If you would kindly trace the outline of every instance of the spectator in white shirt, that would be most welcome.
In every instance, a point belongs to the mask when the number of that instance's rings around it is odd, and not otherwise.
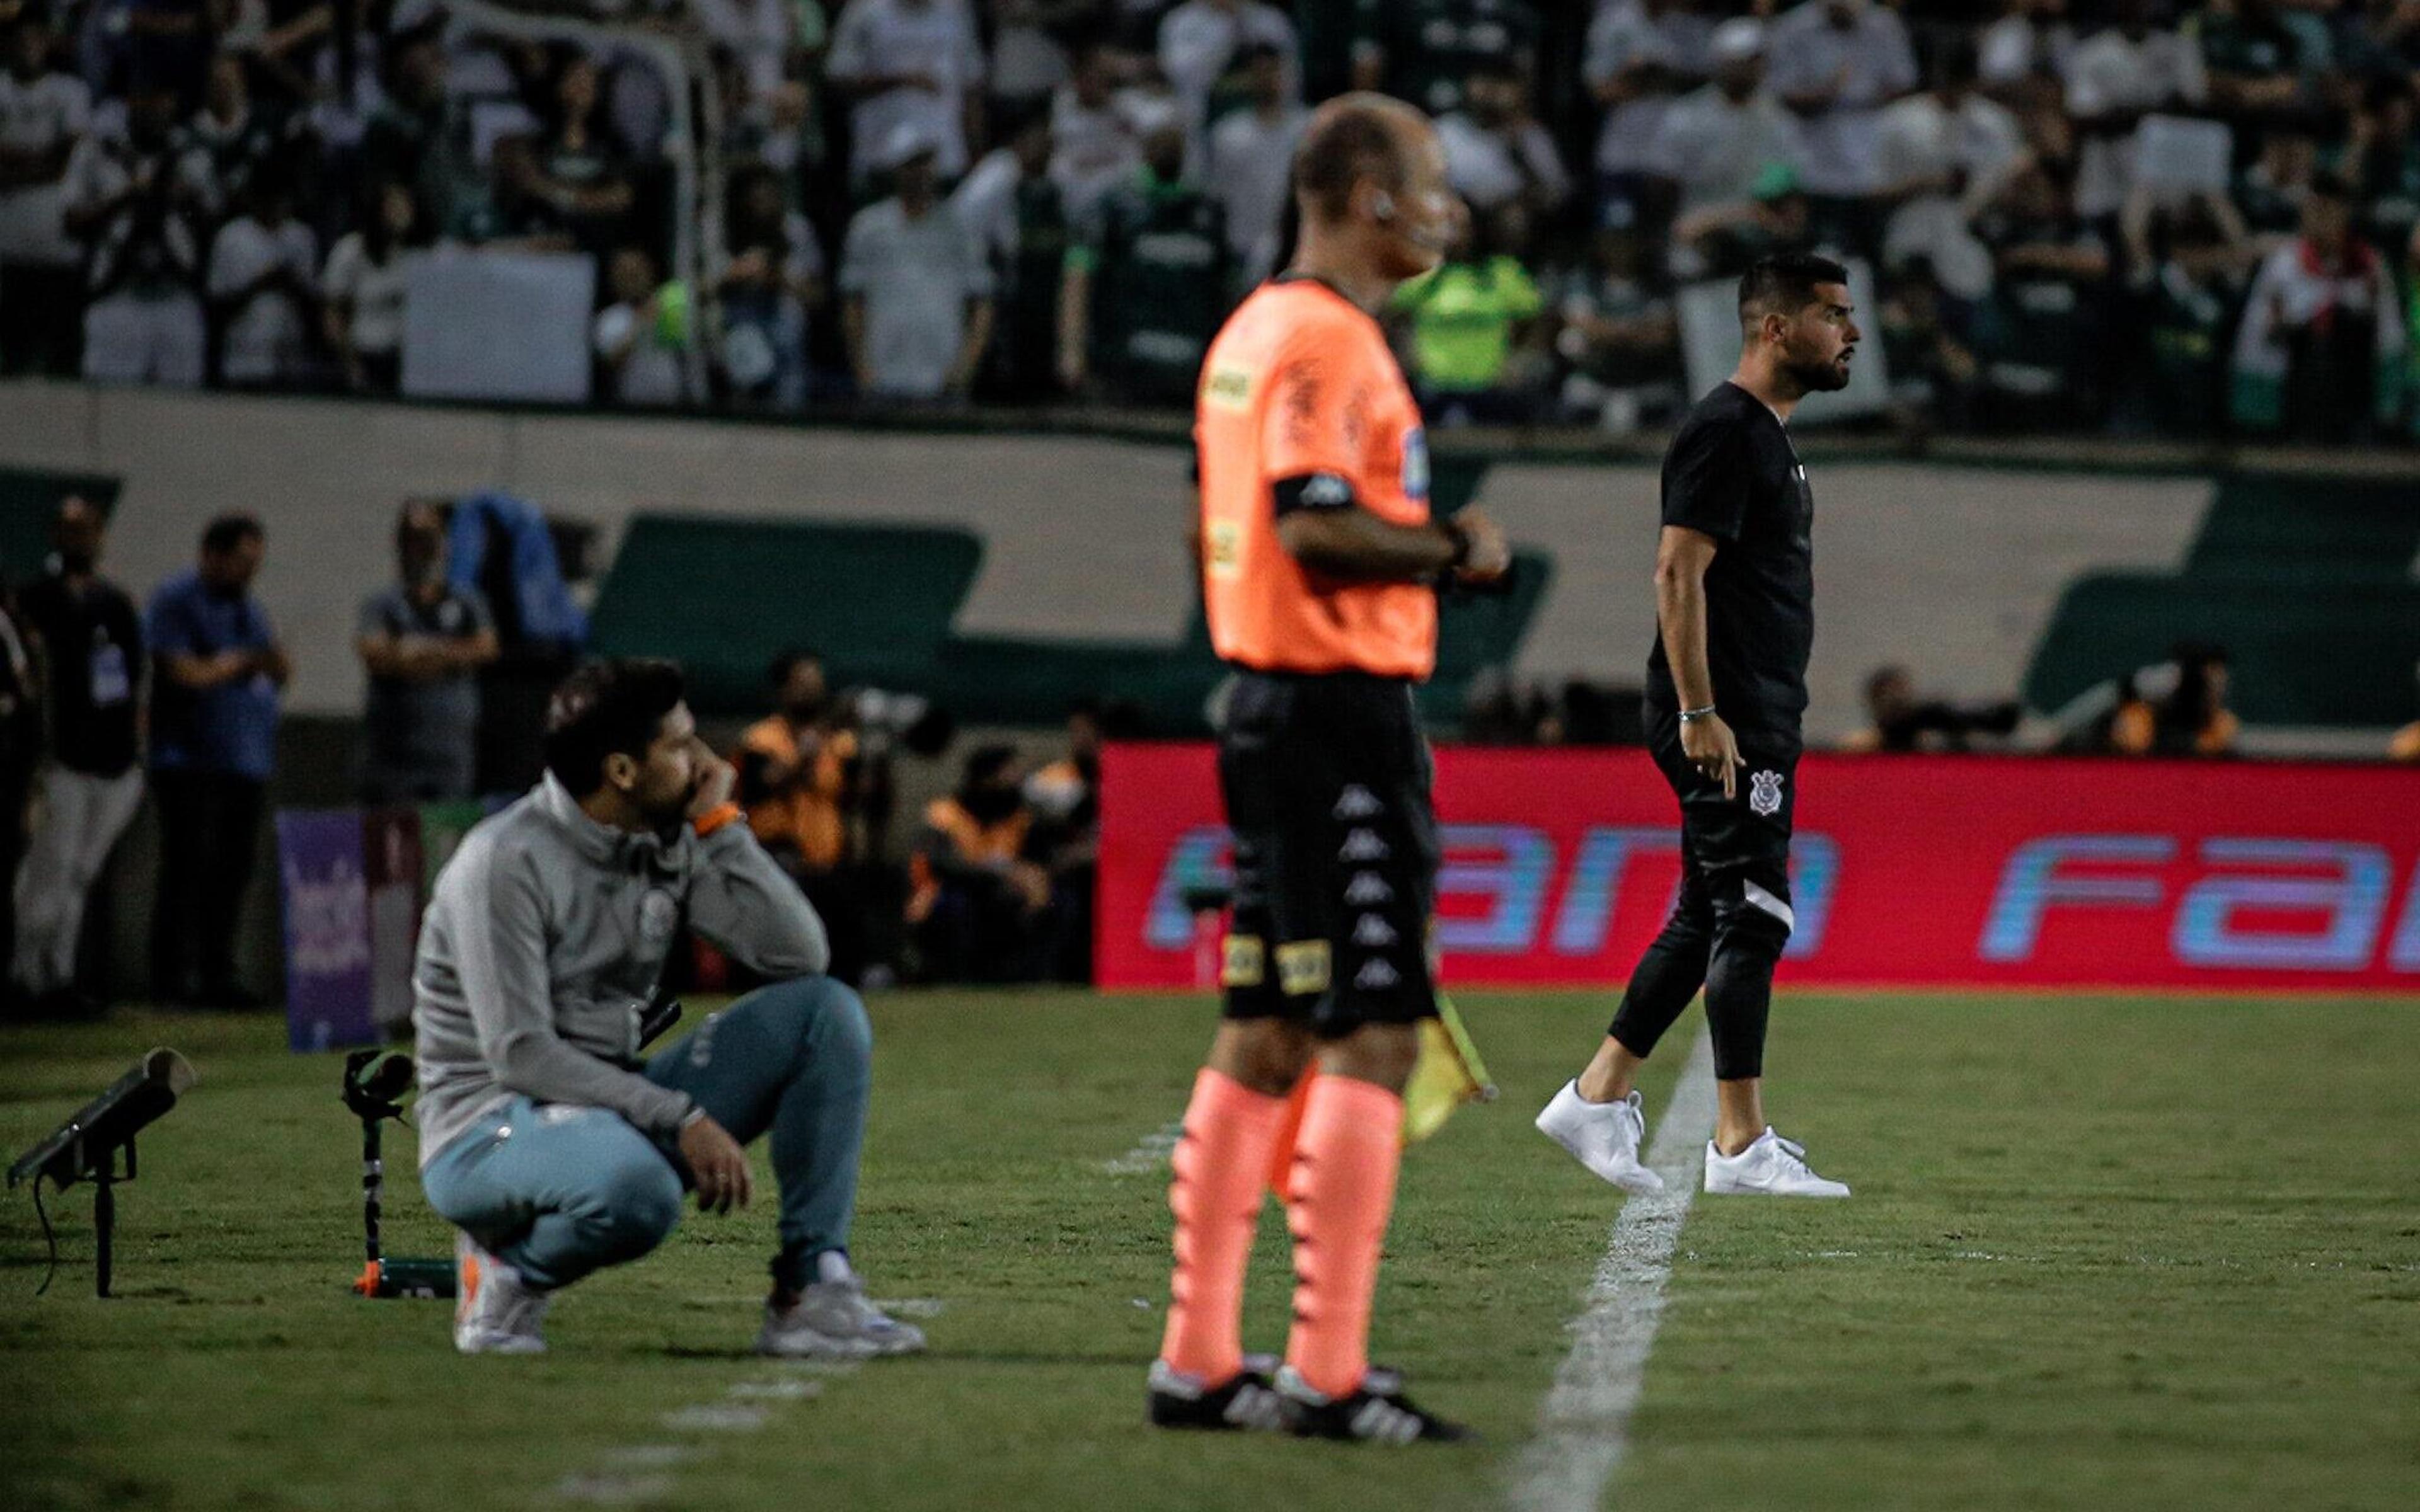
[[[220,229],[211,246],[207,281],[208,294],[219,313],[222,327],[221,377],[231,387],[292,387],[307,376],[309,312],[317,298],[318,245],[311,230],[293,217],[291,191],[278,173],[257,173],[248,187],[240,211]]]
[[[1969,301],[1982,298],[1991,288],[1991,255],[1971,231],[1963,206],[1984,203],[1995,196],[2000,177],[2012,170],[2024,151],[2024,132],[2013,115],[1977,89],[1975,49],[1958,38],[1936,52],[1930,89],[1894,103],[1883,112],[1878,144],[1884,200],[1893,208],[1884,239],[1885,264],[1896,267],[1920,256],[1929,262],[1946,291]]]
[[[825,73],[830,84],[853,100],[851,180],[862,186],[878,167],[875,160],[902,126],[917,127],[935,142],[936,170],[943,178],[955,178],[968,169],[970,141],[980,140],[985,58],[967,0],[847,0],[835,24]]]
[[[1140,134],[1128,101],[1119,94],[1124,56],[1109,45],[1097,43],[1079,53],[1070,83],[1054,96],[1050,115],[1052,151],[1050,174],[1064,193],[1070,214],[1081,220],[1089,217],[1108,193],[1130,181],[1141,167]]]
[[[1622,200],[1635,219],[1639,180],[1647,169],[1646,153],[1666,113],[1682,91],[1702,83],[1710,70],[1711,23],[1682,0],[1611,0],[1598,10],[1588,32],[1582,68],[1583,78],[1605,115],[1596,144],[1595,163],[1603,203]]]
[[[2136,130],[2143,116],[2202,104],[2208,86],[2200,53],[2193,40],[2176,31],[2152,27],[2149,0],[2108,0],[2114,23],[2078,45],[2070,55],[2065,71],[2067,114],[2073,119],[2080,142],[2074,208],[2086,220],[2097,220],[2119,212],[2133,185]]]
[[[1917,85],[1917,71],[1906,27],[1896,12],[1867,0],[1806,0],[1773,23],[1769,42],[1770,87],[1803,119],[1804,149],[1799,167],[1802,184],[1815,200],[1858,200],[1874,194],[1883,187],[1878,147],[1881,107]]]
[[[393,394],[398,388],[407,294],[402,262],[406,249],[419,240],[417,203],[408,187],[389,180],[379,185],[369,197],[369,213],[363,227],[340,239],[330,255],[321,279],[326,339],[337,355],[347,387],[359,393]]]
[[[897,193],[858,213],[847,232],[839,278],[846,346],[859,392],[870,397],[926,400],[963,394],[972,380],[989,338],[993,317],[991,271],[978,245],[939,196],[939,147],[911,123],[903,125],[877,149],[872,166],[892,175]]]
[[[1491,62],[1474,72],[1466,83],[1464,107],[1436,123],[1452,187],[1481,215],[1515,200],[1540,219],[1559,208],[1570,197],[1572,183],[1550,134],[1530,114],[1528,83],[1520,69],[1508,62]]]
[[[1249,104],[1220,118],[1210,133],[1205,189],[1223,210],[1229,242],[1244,285],[1255,284],[1274,270],[1284,211],[1290,200],[1294,154],[1310,115],[1293,97],[1285,60],[1272,49],[1258,45],[1247,49],[1243,62]]]
[[[1751,200],[1757,185],[1773,164],[1795,165],[1801,151],[1798,125],[1789,112],[1763,91],[1764,29],[1761,23],[1743,16],[1717,27],[1710,47],[1714,82],[1672,103],[1645,152],[1648,173],[1677,185],[1682,213]]]
[[[690,308],[682,293],[659,282],[652,256],[634,243],[617,249],[608,261],[608,283],[613,301],[597,314],[591,325],[591,347],[597,361],[604,397],[607,403],[625,408],[675,408],[686,402],[688,391],[684,363],[685,325]]]
[[[1050,5],[1044,0],[990,0],[992,37],[988,76],[991,126],[997,138],[1001,119],[1025,120],[1046,110],[1051,94],[1067,82],[1071,67],[1070,54],[1053,32],[1051,23],[1070,8],[1065,0]]]
[[[1191,148],[1198,161],[1208,127],[1225,107],[1240,100],[1244,91],[1244,49],[1255,46],[1274,49],[1285,62],[1288,97],[1300,96],[1294,62],[1299,51],[1294,24],[1283,12],[1261,0],[1185,0],[1162,18],[1157,39],[1158,65],[1185,108]]]
[[[60,375],[72,371],[76,310],[80,302],[80,250],[64,226],[67,167],[77,140],[87,130],[90,115],[88,89],[82,80],[49,67],[49,25],[28,6],[5,27],[6,69],[0,70],[0,372],[38,371]]]
[[[688,0],[698,24],[711,41],[730,50],[742,64],[751,101],[768,100],[782,81],[789,56],[798,44],[798,19],[791,0]]]
[[[2067,21],[2068,0],[2005,0],[2005,14],[1982,32],[1978,46],[1978,76],[1984,86],[1998,93],[2024,92],[2030,81],[2047,79],[2055,83],[2062,73],[2077,40],[2073,28]]]
[[[171,136],[177,106],[176,95],[161,85],[144,85],[122,107],[96,113],[92,131],[78,143],[70,159],[65,193],[67,230],[87,245],[82,371],[87,381],[199,387],[205,374],[207,340],[203,309],[194,289],[201,267],[197,193],[178,174]]]

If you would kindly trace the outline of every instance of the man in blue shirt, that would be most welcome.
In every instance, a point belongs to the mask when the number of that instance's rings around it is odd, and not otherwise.
[[[151,778],[161,817],[162,853],[153,939],[153,990],[164,1001],[221,1008],[258,1006],[238,980],[234,960],[234,931],[251,873],[268,779],[273,768],[279,698],[292,667],[265,609],[248,591],[264,557],[265,534],[257,518],[229,514],[212,521],[202,535],[198,568],[172,576],[157,588],[147,609],[145,638],[155,658],[150,704]]]

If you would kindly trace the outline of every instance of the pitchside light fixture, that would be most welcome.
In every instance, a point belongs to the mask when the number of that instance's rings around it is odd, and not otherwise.
[[[162,1048],[150,1051],[132,1069],[73,1115],[54,1132],[18,1158],[7,1174],[9,1188],[30,1180],[39,1214],[51,1249],[51,1271],[39,1290],[46,1290],[57,1263],[56,1241],[41,1204],[40,1182],[47,1179],[60,1192],[83,1180],[95,1185],[96,1283],[99,1297],[109,1297],[112,1272],[116,1182],[132,1180],[137,1172],[135,1135],[169,1109],[197,1080],[191,1063],[174,1050]]]

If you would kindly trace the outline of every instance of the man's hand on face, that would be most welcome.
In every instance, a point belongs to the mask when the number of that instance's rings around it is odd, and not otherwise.
[[[737,776],[736,767],[713,751],[701,738],[696,741],[694,749],[695,774],[691,801],[686,815],[692,821],[702,818],[733,800]]]

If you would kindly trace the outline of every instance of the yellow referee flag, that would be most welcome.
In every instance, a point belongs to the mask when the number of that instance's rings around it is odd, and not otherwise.
[[[1454,1110],[1465,1103],[1492,1101],[1497,1092],[1453,1004],[1441,994],[1437,995],[1438,1017],[1421,1022],[1419,1059],[1404,1090],[1404,1142],[1406,1146],[1426,1139],[1441,1128]]]

